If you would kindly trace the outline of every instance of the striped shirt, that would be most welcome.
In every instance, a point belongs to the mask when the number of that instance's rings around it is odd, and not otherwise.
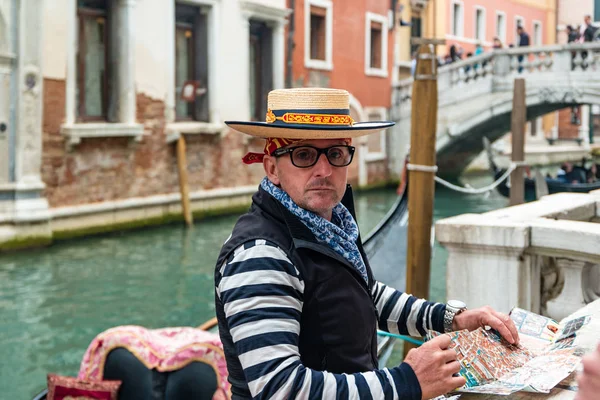
[[[409,364],[403,363],[396,367],[355,374],[337,374],[309,369],[301,365],[299,349],[300,320],[303,307],[305,286],[302,276],[284,252],[274,244],[263,240],[253,240],[237,248],[219,269],[215,283],[217,295],[223,305],[227,324],[252,397],[259,399],[282,399],[287,398],[310,399],[414,399],[415,387],[409,389],[406,385],[419,385]],[[395,290],[377,282],[373,287],[372,293],[379,319],[379,328],[388,332],[421,336],[429,329],[433,329],[432,316],[442,311],[444,305],[428,302]]]

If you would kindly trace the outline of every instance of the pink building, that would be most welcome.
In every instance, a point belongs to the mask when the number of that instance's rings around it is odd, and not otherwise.
[[[529,35],[531,45],[554,43],[555,39],[556,15],[556,9],[554,4],[549,6],[547,1],[503,0],[447,0],[446,38],[448,50],[452,44],[464,48],[464,55],[475,51],[476,44],[481,43],[485,50],[489,50],[492,46],[494,37],[499,38],[505,48],[511,45],[518,46],[517,26],[522,26]]]

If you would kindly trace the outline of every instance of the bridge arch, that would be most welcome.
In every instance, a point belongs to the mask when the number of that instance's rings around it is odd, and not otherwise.
[[[474,160],[483,149],[482,138],[487,137],[492,143],[511,130],[512,94],[510,95],[493,103],[489,109],[477,112],[445,127],[445,132],[438,131],[436,147],[440,175],[451,176],[457,176]],[[539,117],[568,107],[589,104],[600,104],[600,90],[578,90],[574,93],[572,88],[564,87],[562,88],[555,88],[551,94],[545,89],[528,92],[526,96],[527,112],[527,120],[532,121]]]

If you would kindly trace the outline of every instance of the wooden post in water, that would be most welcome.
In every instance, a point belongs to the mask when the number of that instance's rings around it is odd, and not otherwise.
[[[406,273],[406,292],[421,298],[427,298],[429,293],[431,254],[431,230],[433,219],[433,207],[435,186],[434,182],[436,159],[435,147],[436,137],[438,102],[437,79],[437,60],[433,50],[433,44],[422,44],[418,50],[417,63],[412,94],[411,137],[410,164],[418,166],[408,168],[410,186],[409,195],[409,210],[407,252]],[[404,342],[404,356],[414,346]]]
[[[525,129],[526,121],[526,103],[525,99],[526,93],[525,81],[522,77],[514,80],[513,101],[513,105],[511,117],[512,149],[512,162],[524,162]],[[524,203],[524,166],[519,166],[511,173],[510,200],[510,206]]]
[[[177,141],[177,161],[181,198],[182,210],[185,222],[189,226],[193,226],[193,219],[191,211],[189,193],[186,153],[186,145],[184,135],[181,133]]]

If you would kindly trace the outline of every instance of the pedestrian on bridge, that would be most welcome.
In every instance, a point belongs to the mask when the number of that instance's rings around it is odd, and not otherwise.
[[[493,49],[502,49],[504,46],[502,42],[499,37],[494,37],[493,42]]]
[[[591,15],[584,15],[584,23],[580,27],[580,40],[582,43],[594,41],[596,32],[598,28],[597,28],[592,24]]]
[[[231,128],[266,141],[263,153],[249,153],[242,159],[246,164],[261,163],[266,175],[253,197],[251,209],[238,220],[230,237],[222,247],[215,270],[216,313],[228,367],[233,399],[328,399],[341,398],[418,400],[433,398],[463,385],[466,379],[455,375],[460,369],[455,350],[449,349],[450,337],[442,335],[409,352],[401,364],[390,368],[378,369],[377,330],[422,337],[429,330],[444,332],[490,326],[497,330],[511,343],[518,343],[517,330],[509,317],[488,307],[467,310],[463,303],[440,304],[420,299],[387,286],[375,279],[361,241],[355,215],[351,188],[347,183],[347,173],[355,152],[351,140],[393,126],[392,121],[355,123],[350,115],[349,94],[344,89],[277,89],[269,93],[266,122],[226,121]]]
[[[578,41],[579,37],[579,35],[576,29],[574,29],[572,25],[567,25],[566,29],[567,37],[567,41],[568,43],[572,43]]]
[[[530,39],[529,35],[520,24],[517,28],[518,40],[518,45],[519,47],[523,47],[530,46]],[[518,69],[518,73],[521,73],[523,70],[522,62],[523,64],[524,56],[519,54],[518,59],[519,66]]]

